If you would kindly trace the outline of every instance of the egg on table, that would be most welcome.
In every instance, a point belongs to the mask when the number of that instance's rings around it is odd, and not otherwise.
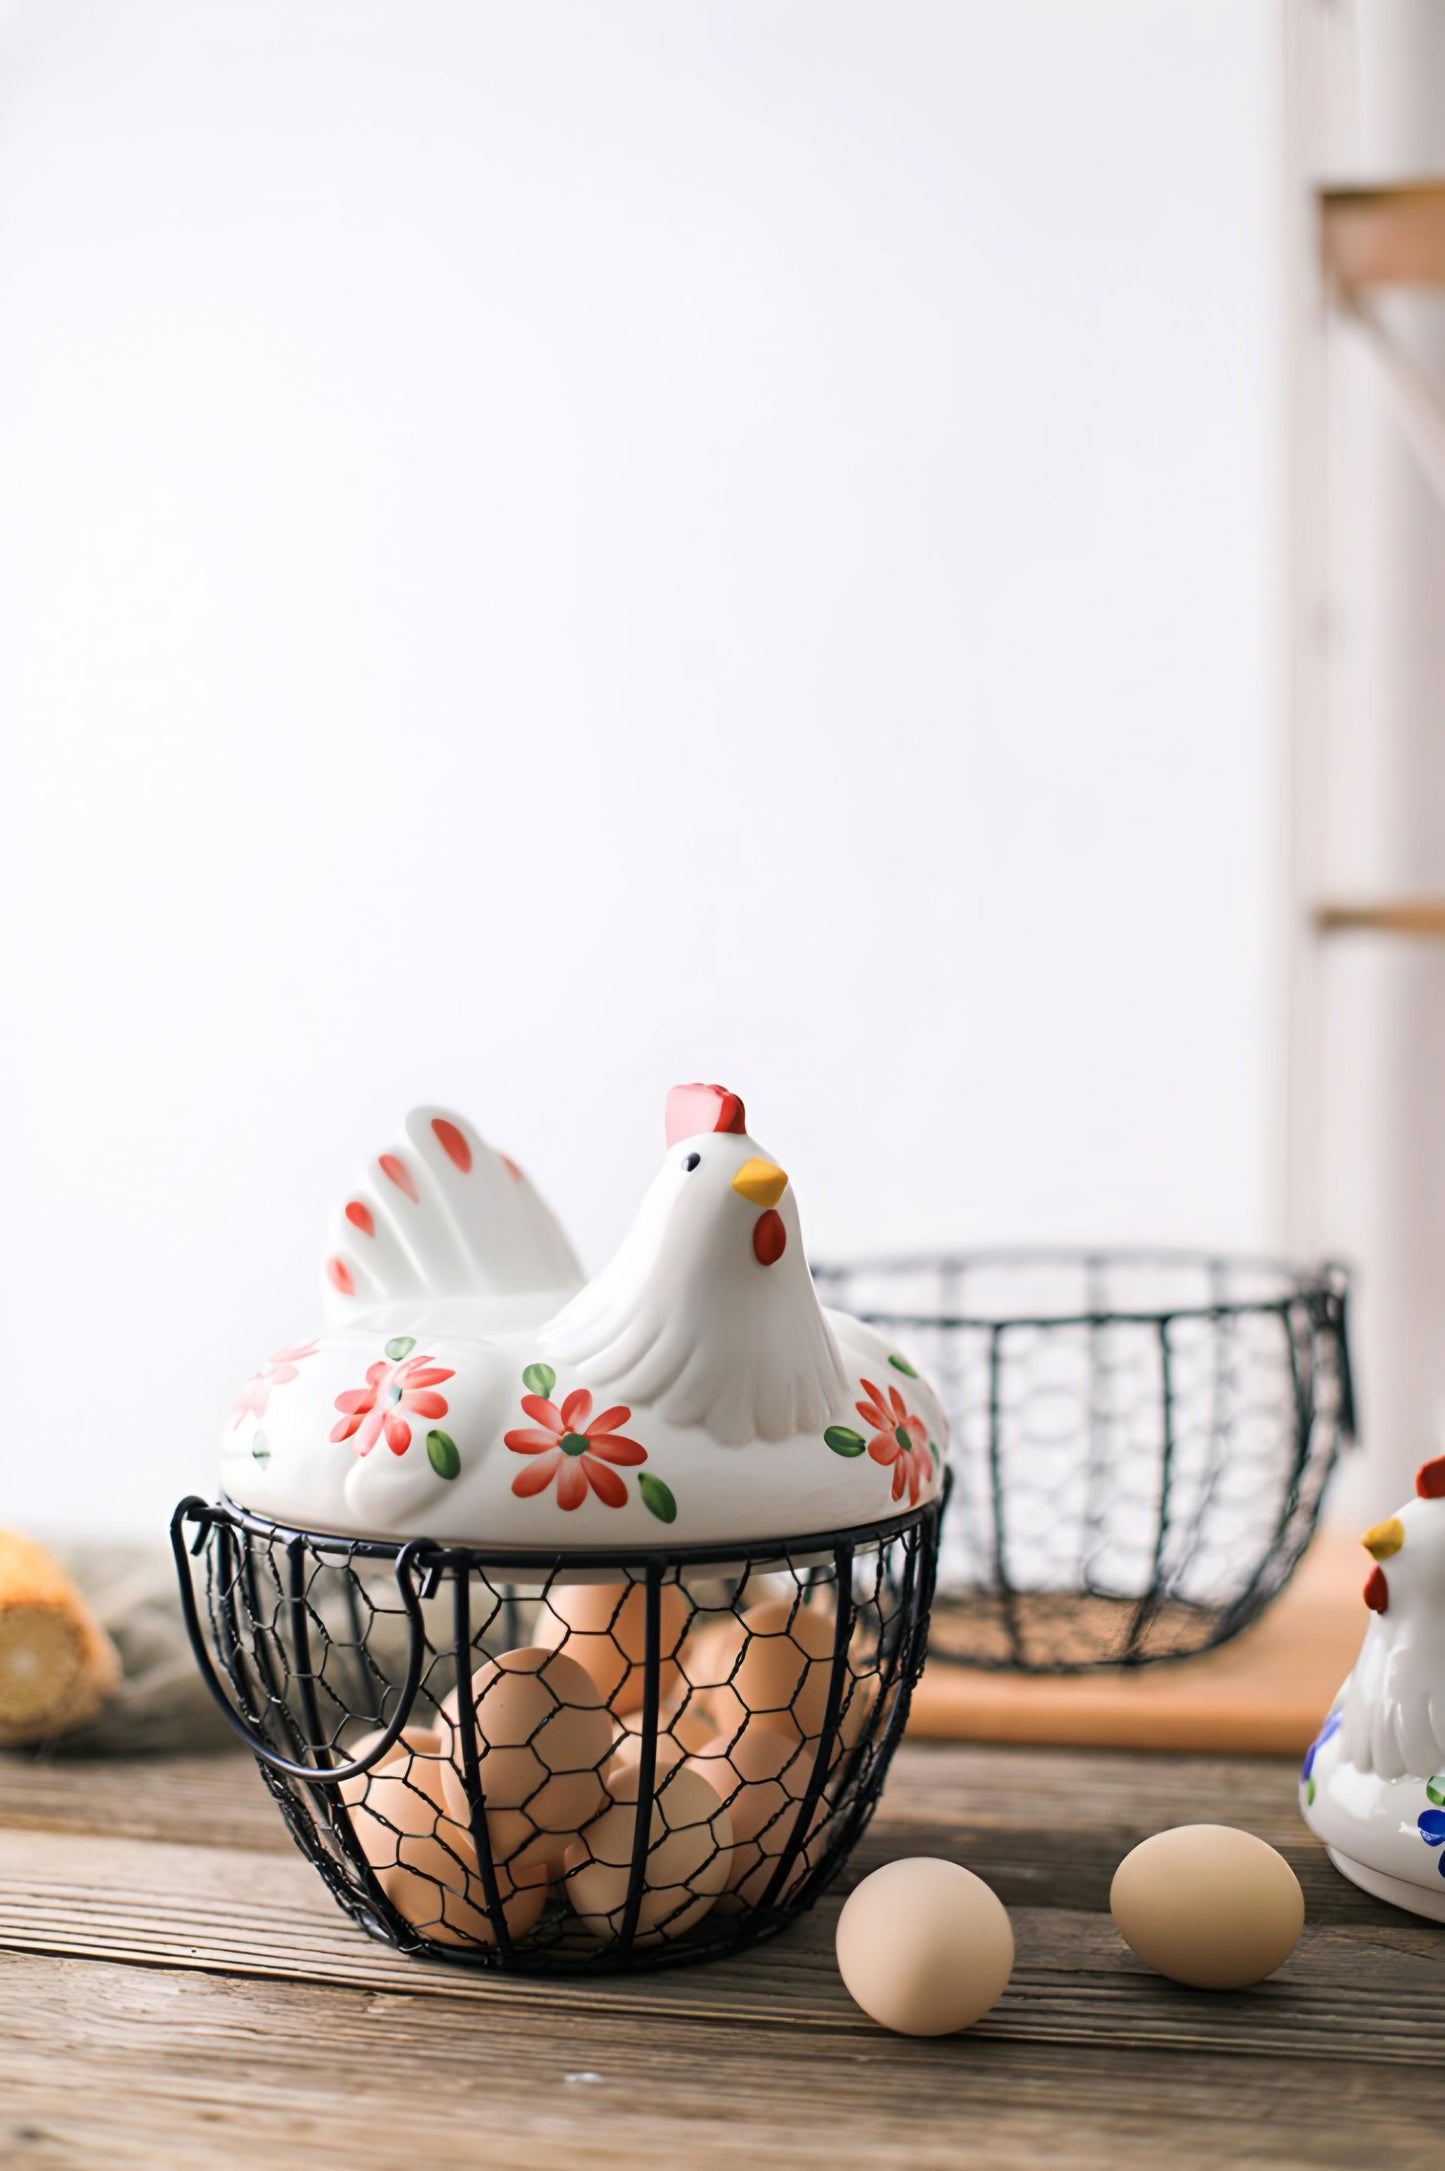
[[[844,1904],[836,1930],[836,1955],[843,1982],[856,2003],[879,2024],[903,2035],[932,2036],[955,2032],[975,2023],[996,2003],[1008,1983],[1014,1963],[1014,1941],[1007,1912],[989,1886],[960,1865],[938,1858],[914,1857],[888,1863],[862,1880]]]
[[[1288,1959],[1298,1943],[1304,1923],[1304,1897],[1293,1870],[1277,1851],[1251,1833],[1227,1826],[1199,1824],[1167,1829],[1143,1841],[1122,1860],[1112,1882],[1110,1904],[1115,1924],[1127,1944],[1147,1965],[1182,1984],[1205,1989],[1240,1989],[1265,1979]]]

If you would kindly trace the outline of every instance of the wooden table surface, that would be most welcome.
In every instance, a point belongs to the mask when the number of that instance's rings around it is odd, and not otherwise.
[[[613,1983],[514,1982],[400,1958],[349,1925],[294,1849],[245,1756],[87,1764],[0,1758],[0,2165],[146,2166],[504,2167],[675,2166],[763,2171],[860,2166],[1245,2166],[1434,2167],[1445,2131],[1445,1932],[1368,1900],[1338,1878],[1295,1815],[1293,1765],[1278,1760],[908,1744],[843,1887],[771,1945],[729,1962]],[[1303,1879],[1310,1917],[1301,1950],[1271,1984],[1231,1996],[1187,1992],[1148,1974],[1121,1945],[1106,1913],[1111,1871],[1131,1844],[1162,1825],[1191,1820],[1236,1821],[1283,1848]],[[851,2005],[831,1960],[841,1890],[878,1862],[911,1852],[951,1855],[985,1876],[1012,1910],[1020,1960],[1005,1999],[968,2035],[920,2043],[883,2034]]]

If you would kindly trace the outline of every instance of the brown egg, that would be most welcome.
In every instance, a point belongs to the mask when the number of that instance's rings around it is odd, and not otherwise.
[[[668,1718],[668,1730],[686,1752],[700,1751],[712,1743],[716,1736],[719,1722],[708,1694],[692,1691],[684,1702],[670,1711]]]
[[[414,1757],[441,1759],[445,1754],[439,1729],[422,1726],[407,1726],[382,1758],[370,1770],[340,1784],[337,1790],[341,1800],[351,1806],[363,1800],[369,1779],[378,1772],[409,1765]],[[376,1728],[338,1754],[352,1763],[365,1755],[383,1738],[384,1730]]]
[[[1007,1912],[989,1887],[961,1866],[943,1859],[920,1857],[892,1861],[863,1879],[845,1902],[836,1927],[836,1954],[843,1982],[857,2004],[884,2027],[912,2036],[936,2036],[969,2027],[993,2006],[1007,1985],[1014,1962],[1014,1942]]]
[[[719,1611],[700,1611],[695,1614],[679,1649],[678,1657],[688,1685],[703,1692],[725,1682],[739,1653],[741,1641],[737,1616],[729,1610]]]
[[[844,1700],[839,1718],[839,1743],[842,1750],[850,1750],[856,1747],[870,1728],[879,1694],[879,1679],[875,1672],[866,1670],[853,1673],[844,1685]]]
[[[619,1714],[639,1709],[644,1699],[646,1642],[646,1592],[643,1583],[553,1585],[539,1610],[536,1632],[538,1646],[562,1649],[588,1671],[612,1710]],[[659,1699],[664,1703],[674,1694],[680,1679],[676,1654],[692,1613],[691,1602],[678,1584],[662,1584],[659,1594]]]
[[[695,1615],[678,1651],[678,1681],[668,1707],[668,1728],[687,1751],[699,1750],[711,1742],[718,1728],[711,1697],[724,1680],[740,1648],[732,1613],[700,1612]]]
[[[604,1780],[609,1797],[614,1802],[634,1803],[638,1800],[642,1742],[640,1736],[631,1732],[624,1732],[604,1773]],[[668,1773],[684,1760],[684,1749],[670,1734],[660,1733],[655,1741],[653,1790],[661,1786]]]
[[[639,1943],[652,1944],[681,1935],[704,1916],[726,1884],[731,1866],[732,1822],[710,1783],[688,1765],[678,1765],[668,1776],[652,1805],[644,1887],[635,1934]],[[608,1807],[574,1842],[564,1857],[566,1875],[560,1888],[590,1934],[601,1942],[619,1935],[625,1912],[639,1811],[635,1800]]]
[[[836,1625],[833,1607],[825,1600],[804,1606],[795,1598],[777,1598],[757,1604],[705,1646],[703,1655],[720,1678],[717,1686],[705,1685],[703,1693],[721,1734],[729,1736],[755,1718],[792,1739],[815,1738],[821,1731],[828,1698]]]
[[[691,1760],[691,1768],[703,1774],[725,1805],[732,1825],[734,1858],[723,1893],[744,1905],[757,1905],[767,1892],[780,1856],[791,1846],[799,1807],[807,1792],[817,1757],[816,1747],[792,1738],[757,1718],[732,1739],[719,1738]],[[774,1902],[779,1901],[794,1890],[818,1859],[813,1839],[830,1814],[829,1804],[821,1796],[811,1816],[808,1837]]]
[[[583,1667],[563,1653],[530,1646],[479,1667],[470,1684],[480,1779],[495,1854],[514,1865],[513,1874],[528,1884],[522,1860],[532,1837],[544,1841],[532,1859],[555,1858],[560,1851],[546,1842],[570,1840],[603,1806],[606,1798],[601,1773],[612,1751],[614,1729],[595,1681]],[[452,1816],[466,1822],[469,1816],[458,1715],[462,1705],[455,1689],[441,1707],[441,1734],[448,1756],[441,1768],[443,1797]]]
[[[492,1945],[496,1940],[470,1831],[447,1815],[441,1784],[447,1766],[438,1737],[423,1729],[408,1729],[396,1754],[384,1757],[381,1767],[342,1784],[339,1790],[350,1809],[353,1831],[384,1893],[404,1918],[425,1935],[442,1943]],[[523,1891],[500,1869],[498,1883],[504,1918],[513,1937],[523,1936],[535,1923],[545,1903],[546,1885],[540,1882]]]
[[[1165,1830],[1143,1841],[1118,1865],[1109,1899],[1115,1923],[1129,1947],[1148,1965],[1178,1982],[1205,1989],[1240,1989],[1264,1979],[1288,1959],[1299,1940],[1304,1921],[1304,1901],[1298,1879],[1283,1857],[1255,1835],[1225,1825],[1190,1825]]]

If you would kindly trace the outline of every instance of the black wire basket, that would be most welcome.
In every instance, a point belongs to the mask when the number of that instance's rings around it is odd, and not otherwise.
[[[1285,1584],[1311,1537],[1335,1455],[1354,1430],[1344,1270],[1188,1253],[997,1252],[813,1269],[823,1302],[877,1323],[913,1355],[941,1396],[950,1415],[952,1489],[930,1639],[932,1656],[976,1667],[1062,1673],[1192,1655],[1230,1639],[1260,1615]]]
[[[254,1753],[293,1835],[346,1913],[404,1951],[532,1975],[650,1968],[724,1955],[775,1933],[820,1895],[872,1814],[923,1663],[943,1501],[877,1526],[784,1541],[644,1554],[495,1552],[449,1545],[351,1540],[285,1529],[230,1506],[187,1499],[171,1524],[186,1622],[202,1673],[233,1727]]]

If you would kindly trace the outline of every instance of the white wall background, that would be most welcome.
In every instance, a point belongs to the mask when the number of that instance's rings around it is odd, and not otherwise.
[[[1445,511],[1402,430],[1374,355],[1336,312],[1322,354],[1327,404],[1307,447],[1323,478],[1326,519],[1305,555],[1314,625],[1325,631],[1317,696],[1302,717],[1304,766],[1312,770],[1319,813],[1308,896],[1372,902],[1441,895],[1445,887]],[[1359,935],[1331,938],[1305,966],[1315,977],[1317,1062],[1297,1080],[1296,1105],[1315,1144],[1294,1237],[1354,1257],[1360,1265],[1354,1336],[1368,1454],[1336,1498],[1358,1529],[1409,1497],[1420,1461],[1445,1449],[1445,1125],[1445,950],[1437,942]],[[1316,172],[1331,181],[1380,182],[1445,172],[1445,7],[1437,0],[1354,0],[1318,13],[1330,90],[1316,119]],[[1445,384],[1445,299],[1419,289],[1383,295],[1379,310],[1398,344],[1436,384]],[[1318,313],[1304,335],[1320,339]]]
[[[663,1089],[683,1075],[725,1079],[793,1173],[815,1251],[1053,1236],[1256,1243],[1273,1237],[1276,453],[1274,21],[1252,0],[323,0],[41,0],[9,9],[0,38],[0,695],[5,729],[5,1398],[0,1516],[39,1528],[153,1523],[209,1470],[230,1392],[256,1356],[309,1328],[323,1213],[412,1099],[451,1098],[538,1174],[594,1263],[620,1231],[660,1149]]]

